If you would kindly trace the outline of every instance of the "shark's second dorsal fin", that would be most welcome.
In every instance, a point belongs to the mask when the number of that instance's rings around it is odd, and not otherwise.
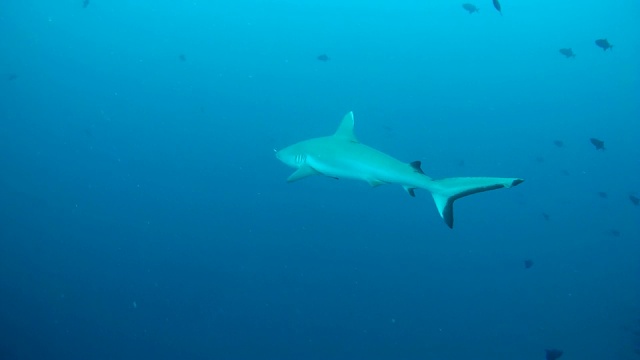
[[[415,170],[413,171],[417,172],[421,174],[424,174],[423,170],[421,168],[421,161],[414,161],[410,163],[410,166]]]
[[[345,115],[340,124],[337,130],[333,136],[347,141],[354,142],[358,142],[358,141],[354,134],[354,121],[353,112],[349,112],[349,113]]]

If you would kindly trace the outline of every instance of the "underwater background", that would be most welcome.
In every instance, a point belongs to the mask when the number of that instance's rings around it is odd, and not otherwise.
[[[0,359],[545,359],[545,349],[562,349],[562,359],[640,359],[640,207],[632,200],[640,197],[640,1],[502,0],[502,16],[488,0],[473,0],[479,11],[470,15],[459,1],[239,0],[230,1],[2,0],[0,8]],[[315,177],[288,184],[286,180],[293,170],[276,160],[273,151],[308,138],[331,134],[348,111],[354,112],[358,140],[407,162],[419,160],[429,177],[496,176],[525,178],[517,188],[480,194],[456,201],[454,230],[444,225],[428,192],[418,190],[414,199],[397,186],[370,187],[367,183]],[[614,48],[603,51],[593,41],[606,38]],[[605,150],[597,150],[589,139],[604,140]],[[571,48],[576,57],[563,57],[560,48]]]

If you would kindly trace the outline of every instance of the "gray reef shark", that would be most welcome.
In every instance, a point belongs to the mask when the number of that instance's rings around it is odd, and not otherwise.
[[[372,186],[378,186],[384,184],[400,184],[411,196],[415,196],[414,189],[425,189],[431,193],[439,213],[449,227],[453,228],[453,204],[455,200],[473,194],[496,189],[513,187],[524,181],[519,178],[473,177],[458,177],[435,180],[424,174],[420,166],[421,162],[404,163],[384,153],[359,142],[354,135],[354,115],[350,111],[343,119],[336,132],[330,136],[314,138],[296,143],[276,152],[276,157],[286,165],[297,169],[286,181],[293,182],[314,175],[320,175],[340,179],[352,179],[366,181]]]

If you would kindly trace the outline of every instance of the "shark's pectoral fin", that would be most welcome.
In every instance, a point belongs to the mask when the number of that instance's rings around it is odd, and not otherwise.
[[[287,182],[293,182],[310,176],[317,175],[321,175],[321,173],[311,167],[312,166],[306,165],[304,165],[299,168],[292,174],[291,174],[287,180]]]

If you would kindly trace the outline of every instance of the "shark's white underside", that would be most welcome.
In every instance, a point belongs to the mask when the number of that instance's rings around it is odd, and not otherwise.
[[[365,181],[374,186],[385,184],[399,184],[413,196],[416,188],[427,190],[431,193],[441,216],[449,227],[453,227],[453,203],[456,199],[476,193],[502,188],[508,188],[519,184],[524,180],[517,178],[476,177],[463,177],[434,180],[423,173],[420,167],[420,162],[404,163],[384,153],[359,142],[353,134],[354,122],[353,113],[349,112],[343,119],[338,129],[333,135],[305,140],[287,147],[277,152],[276,157],[284,163],[297,169],[288,179],[289,183],[313,175],[321,175],[341,179],[352,179]]]

